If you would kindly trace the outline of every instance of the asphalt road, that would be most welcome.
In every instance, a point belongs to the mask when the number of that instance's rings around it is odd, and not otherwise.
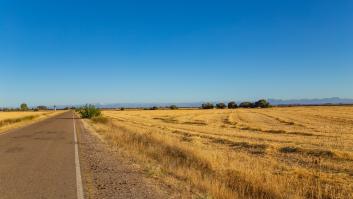
[[[0,133],[0,199],[36,199],[77,198],[77,174],[75,160],[75,152],[74,129],[72,112],[67,112],[31,125],[2,135]]]

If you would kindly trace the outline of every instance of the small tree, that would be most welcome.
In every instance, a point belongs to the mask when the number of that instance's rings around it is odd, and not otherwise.
[[[234,109],[238,107],[239,106],[235,103],[237,102],[232,101],[228,103],[228,108],[230,109]]]
[[[262,99],[260,100],[256,102],[255,102],[254,106],[257,107],[262,108],[266,108],[270,107],[270,103],[266,100],[264,99]]]
[[[101,111],[93,105],[89,105],[91,104],[87,105],[86,105],[80,108],[78,111],[82,118],[86,118],[90,119],[94,117],[97,117],[101,115]]]
[[[211,103],[206,103],[202,104],[201,108],[204,109],[213,109],[214,107],[215,106]]]
[[[26,111],[29,110],[28,105],[26,103],[22,103],[20,106],[20,110],[22,111]]]
[[[158,107],[156,106],[154,106],[149,109],[151,110],[158,110]]]
[[[169,108],[172,110],[175,110],[179,108],[175,105],[171,105]]]
[[[216,106],[217,109],[222,109],[226,108],[226,105],[223,103],[220,103],[216,104]]]
[[[240,103],[239,107],[246,108],[250,108],[254,107],[254,104],[251,102],[244,102]]]

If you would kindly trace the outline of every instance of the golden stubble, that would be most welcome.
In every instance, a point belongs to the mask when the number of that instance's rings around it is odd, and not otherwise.
[[[22,111],[24,112],[19,111],[13,112],[0,112],[0,134],[5,132],[9,130],[24,126],[44,119],[61,113],[64,111],[55,111],[57,112],[51,111],[35,111],[37,112],[31,111]]]
[[[104,136],[107,141],[133,157],[158,177],[168,179],[169,183],[175,179],[179,187],[184,183],[191,189],[195,189],[205,197],[222,198],[353,198],[353,107],[338,106],[336,107],[299,107],[256,109],[214,110],[163,110],[149,111],[145,110],[123,111],[103,111],[104,116],[111,119],[107,123],[92,123],[98,133]]]

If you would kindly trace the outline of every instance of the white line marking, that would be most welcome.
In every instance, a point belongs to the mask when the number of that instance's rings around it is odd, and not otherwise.
[[[77,135],[76,131],[75,116],[73,112],[73,123],[74,133],[75,151],[75,159],[76,175],[77,193],[77,199],[84,199],[83,188],[81,176],[80,164],[79,160],[78,147]]]

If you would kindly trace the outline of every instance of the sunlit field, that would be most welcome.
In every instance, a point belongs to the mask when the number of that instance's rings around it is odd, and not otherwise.
[[[37,111],[35,112],[31,111],[27,111],[19,112],[21,111],[18,111],[14,112],[0,112],[0,133],[6,130],[7,130],[21,126],[32,122],[35,121],[60,113],[60,111],[55,112],[53,111]]]
[[[107,121],[94,124],[95,130],[112,144],[122,149],[150,170],[152,176],[163,179],[169,177],[168,182],[172,184],[170,177],[186,184],[191,189],[195,189],[202,193],[206,193],[201,197],[224,198],[353,198],[353,107],[336,106],[338,107],[295,107],[260,109],[208,110],[166,110],[104,111],[103,115],[111,119]]]

